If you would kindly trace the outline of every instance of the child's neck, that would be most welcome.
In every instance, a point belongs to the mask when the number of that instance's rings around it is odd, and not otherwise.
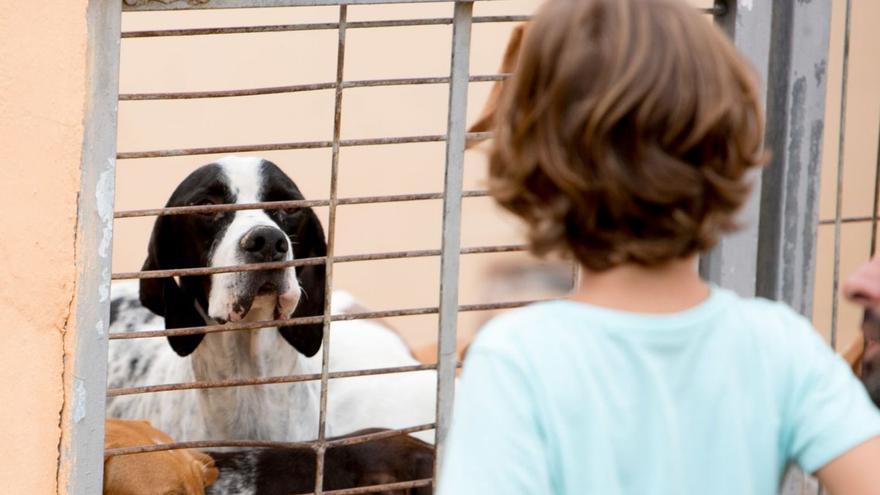
[[[580,285],[569,297],[573,300],[611,309],[640,313],[671,313],[683,311],[698,305],[709,297],[709,287],[700,277],[697,270],[696,256],[685,259],[672,261],[661,266],[648,268],[632,264],[622,265],[603,272],[594,272],[582,267]]]

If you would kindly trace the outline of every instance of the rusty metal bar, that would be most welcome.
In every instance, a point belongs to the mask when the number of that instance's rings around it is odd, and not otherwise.
[[[397,490],[407,490],[414,488],[429,486],[433,483],[433,478],[417,480],[410,481],[389,483],[378,485],[373,485],[361,487],[323,491],[323,495],[357,495],[381,492],[386,493]],[[306,494],[297,494],[300,495],[318,495],[317,492]]]
[[[307,317],[250,322],[240,322],[162,330],[130,332],[114,332],[109,334],[109,340],[118,340],[178,336],[224,332],[253,330],[270,327],[290,326],[319,323],[323,321],[323,316],[311,316]],[[376,319],[437,314],[439,310],[437,306],[416,308],[331,315],[331,321],[345,321],[365,319]],[[514,308],[541,301],[538,300],[463,305],[459,307],[459,312],[484,311]]]
[[[326,427],[331,339],[330,338],[331,308],[335,244],[336,210],[338,202],[338,181],[342,107],[343,99],[343,87],[346,33],[347,25],[347,5],[340,5],[339,11],[337,59],[335,88],[333,142],[331,157],[331,173],[328,228],[327,235],[327,254],[325,264],[326,283],[323,322],[322,365],[320,379],[320,403],[318,437],[319,445],[317,451],[315,485],[315,495],[321,495],[323,491],[323,480],[326,446]]]
[[[227,273],[281,269],[293,267],[319,265],[325,262],[326,257],[314,257],[288,261],[259,263],[217,267],[207,267],[129,272],[114,273],[111,278],[114,280],[163,278],[177,276],[194,276]],[[441,255],[441,250],[414,250],[410,251],[404,251],[338,256],[334,257],[334,262],[354,262],[412,258],[437,256]],[[460,249],[460,254],[489,254],[526,251],[528,247],[524,245],[501,245],[481,247],[465,248]]]
[[[316,441],[292,442],[254,440],[205,440],[199,441],[176,442],[107,449],[104,453],[104,458],[116,456],[184,449],[198,449],[232,447],[253,448],[307,448],[314,449],[320,443]],[[348,445],[355,445],[392,437],[406,435],[423,431],[427,431],[435,428],[434,422],[411,427],[389,430],[373,433],[330,439],[323,443],[329,448]]]
[[[248,386],[295,383],[322,380],[323,373],[313,373],[300,375],[288,375],[247,379],[234,379],[153,385],[108,389],[106,397],[112,397],[129,395],[198,389],[229,388]],[[330,379],[337,379],[422,371],[436,369],[436,365],[430,364],[396,367],[391,367],[362,370],[331,372],[326,375]]]
[[[135,217],[209,213],[263,209],[267,210],[308,207],[321,207],[329,205],[329,200],[292,200],[239,204],[197,205],[121,211],[114,213],[114,219]],[[352,205],[430,200],[443,199],[442,193],[418,193],[414,194],[361,197],[343,198],[338,200],[338,205]],[[479,197],[484,197],[489,194],[485,191],[465,191],[462,196],[466,198]]]
[[[873,203],[871,219],[872,225],[870,251],[869,256],[873,256],[876,251],[878,231],[878,208],[880,208],[880,135],[878,135],[877,155],[874,180],[874,184]]]
[[[846,0],[845,17],[845,24],[842,65],[842,75],[840,91],[841,97],[840,118],[838,140],[837,175],[835,207],[833,271],[830,343],[832,349],[836,349],[838,328],[839,298],[841,238],[842,232],[842,196],[844,180],[845,136],[848,87],[851,15],[851,0]]]
[[[240,89],[185,92],[141,93],[119,94],[119,101],[141,101],[174,100],[237,97],[242,97],[293,93],[336,89],[337,83],[333,82],[304,84]],[[340,83],[343,89],[377,87],[390,87],[394,86],[444,84],[449,83],[449,77],[422,77],[418,78],[401,78],[366,80],[344,81]],[[506,79],[510,74],[489,74],[469,77],[469,82],[492,82]]]
[[[116,155],[118,160],[149,158],[220,154],[227,154],[274,151],[333,148],[333,141],[308,141],[304,142],[275,143],[267,144],[224,146],[159,150],[126,152],[121,152]],[[345,147],[438,142],[446,141],[446,135],[421,135],[415,136],[351,139],[341,140],[338,146]],[[468,133],[468,139],[481,140],[488,139],[491,133]]]
[[[435,428],[435,423],[426,423],[428,424],[419,425],[405,428],[393,429],[360,435],[335,438],[326,441],[325,444],[328,448],[351,445],[356,445],[378,440],[430,430]]]
[[[840,218],[839,222],[843,224],[852,223],[859,223],[870,222],[874,221],[874,216],[856,216],[854,217],[844,217]],[[839,219],[826,219],[819,221],[819,225],[833,225],[837,223]]]
[[[314,23],[271,25],[223,27],[213,28],[200,28],[153,30],[131,31],[122,33],[122,39],[180,36],[194,36],[228,34],[264,33],[327,30],[339,29],[339,23],[326,22],[324,23]],[[442,18],[404,19],[397,20],[359,21],[346,23],[346,29],[402,27],[451,25],[454,18]],[[532,17],[528,15],[506,15],[504,16],[480,16],[473,19],[475,23],[526,22]]]

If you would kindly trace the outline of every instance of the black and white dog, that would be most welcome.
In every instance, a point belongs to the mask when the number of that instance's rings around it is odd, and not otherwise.
[[[140,280],[140,284],[113,284],[111,332],[183,328],[230,321],[258,321],[323,314],[325,295],[325,272],[323,264],[286,269]],[[276,328],[167,337],[170,347],[160,339],[124,339],[110,341],[109,388],[146,385],[319,373],[323,326],[315,324]],[[226,439],[309,440],[316,437],[318,424],[319,381],[165,392],[113,397],[108,402],[108,417],[147,419],[177,440]],[[284,210],[244,210],[232,212],[158,216],[150,242],[144,270],[223,266],[324,256],[326,249],[322,226],[310,207]],[[411,373],[331,380],[328,392],[328,435],[339,435],[370,427],[400,428],[433,422],[436,376],[432,370]],[[304,199],[294,182],[273,163],[257,158],[228,157],[195,170],[174,191],[166,206],[249,203]],[[401,338],[381,324],[360,320],[333,323],[331,334],[331,371],[418,365]],[[334,312],[342,312],[354,301],[344,292],[333,293]],[[418,436],[430,442],[430,432]]]

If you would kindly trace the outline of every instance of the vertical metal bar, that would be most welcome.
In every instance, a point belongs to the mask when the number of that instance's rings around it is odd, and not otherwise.
[[[345,48],[347,17],[347,5],[343,4],[339,8],[337,65],[335,92],[333,140],[331,155],[331,172],[327,242],[327,254],[325,263],[326,275],[326,282],[323,328],[322,361],[319,424],[315,484],[315,495],[323,494],[323,476],[326,447],[324,443],[326,435],[327,398],[328,392],[330,332],[335,240],[336,210],[338,202],[338,173],[341,127]]]
[[[700,258],[700,272],[704,278],[720,286],[734,290],[744,297],[754,296],[756,288],[761,187],[761,176],[757,172],[753,176],[754,188],[751,196],[739,214],[739,221],[743,228],[739,231],[722,239],[716,247]],[[758,73],[762,86],[762,94],[766,94],[766,83],[770,56],[771,22],[772,2],[755,2],[744,0],[732,0],[726,1],[716,0],[716,6],[727,12],[715,18],[718,25],[727,32],[736,46],[750,61]]]
[[[872,220],[872,225],[870,251],[869,256],[873,256],[875,254],[877,245],[878,225],[878,207],[880,207],[880,132],[878,132],[877,153],[874,181],[875,186],[873,196],[873,204],[871,216]]]
[[[458,290],[464,153],[465,145],[467,93],[468,89],[471,29],[473,2],[456,2],[454,8],[446,154],[440,287],[436,422],[435,440],[436,450],[435,481],[442,467],[444,444],[450,425],[454,393],[454,383],[457,357],[456,352],[456,332],[458,312]]]
[[[797,0],[779,0],[765,3],[772,6],[771,40],[767,95],[767,125],[764,144],[771,150],[773,161],[762,173],[758,260],[757,295],[786,302],[802,314],[811,316],[815,265],[816,232],[818,220],[819,181],[824,123],[827,56],[830,31],[831,2],[804,2]],[[786,495],[818,493],[818,482],[798,469],[790,469],[781,490]]]
[[[847,91],[849,60],[851,12],[851,0],[846,1],[844,40],[842,66],[840,120],[838,138],[837,176],[835,207],[834,240],[834,262],[833,269],[831,326],[830,343],[832,348],[836,349],[837,339],[839,304],[840,258],[840,251],[842,219],[842,194],[844,178],[845,134],[846,125]]]
[[[799,2],[795,0],[773,1],[773,40],[769,79],[766,142],[772,152],[773,162],[764,170],[760,232],[758,295],[786,302],[804,315],[811,316],[815,265],[816,226],[818,222],[819,172],[824,125],[827,60],[831,13],[830,2]]]
[[[110,286],[115,179],[116,134],[121,5],[119,0],[90,0],[87,7],[88,41],[86,117],[82,150],[80,188],[78,200],[76,250],[76,316],[73,343],[73,363],[66,370],[72,370],[72,376],[65,376],[65,419],[68,423],[63,435],[59,463],[59,490],[69,494],[99,494],[102,490],[104,425]]]

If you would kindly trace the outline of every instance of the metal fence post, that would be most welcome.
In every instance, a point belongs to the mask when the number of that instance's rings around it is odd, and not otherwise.
[[[88,90],[84,137],[82,148],[80,189],[78,201],[76,256],[76,314],[72,370],[72,376],[65,378],[65,416],[67,423],[60,454],[61,473],[66,473],[65,487],[58,486],[64,493],[80,495],[101,493],[103,480],[103,451],[110,288],[115,179],[116,134],[121,5],[118,0],[92,0],[88,3],[87,16],[89,34],[88,45]]]
[[[815,266],[816,229],[818,218],[819,172],[824,121],[827,57],[830,30],[831,2],[804,2],[796,0],[772,1],[772,38],[769,76],[766,145],[772,153],[772,163],[764,170],[761,199],[757,295],[785,302],[806,316],[811,316]],[[819,487],[815,480],[793,468],[788,474],[781,492],[787,495],[817,493]]]
[[[749,297],[754,296],[757,276],[758,242],[761,191],[762,187],[760,174],[754,174],[754,191],[740,213],[739,220],[743,227],[740,231],[727,236],[712,250],[701,257],[700,264],[700,271],[704,278],[719,285],[736,291],[740,296]],[[771,20],[772,2],[741,0],[716,0],[716,7],[724,13],[716,17],[716,22],[731,38],[736,46],[750,61],[757,72],[762,86],[762,93],[766,95],[766,85],[770,56]]]
[[[439,315],[438,363],[437,375],[438,379],[435,442],[436,448],[435,481],[442,465],[445,439],[451,422],[455,373],[457,361],[456,344],[456,331],[458,315],[458,290],[463,172],[466,124],[466,110],[469,75],[470,43],[473,2],[455,2],[448,113],[447,146],[445,174]]]
[[[769,80],[766,143],[772,154],[772,163],[764,170],[760,232],[758,295],[787,302],[804,315],[811,315],[815,264],[815,241],[818,218],[819,172],[824,121],[827,61],[831,10],[830,2],[799,2],[795,0],[773,2],[773,41]]]

